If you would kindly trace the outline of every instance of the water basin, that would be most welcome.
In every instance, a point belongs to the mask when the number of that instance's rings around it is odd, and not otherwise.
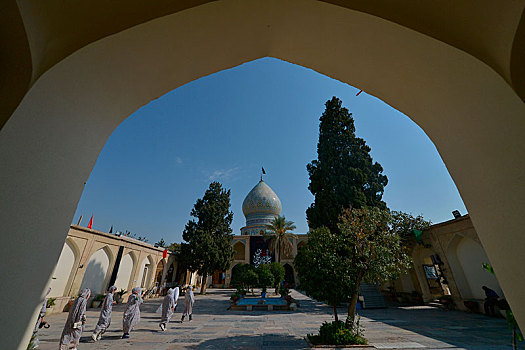
[[[254,298],[246,297],[241,299],[237,302],[237,305],[258,305],[260,301],[264,300],[265,302],[266,303],[262,305],[287,305],[287,301],[279,298]]]

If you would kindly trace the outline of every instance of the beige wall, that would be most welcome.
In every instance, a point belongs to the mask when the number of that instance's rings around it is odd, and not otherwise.
[[[6,262],[0,271],[0,279],[9,280],[23,291],[21,296],[0,290],[0,299],[5,302],[4,314],[18,317],[0,316],[0,327],[12,336],[6,348],[25,348],[46,285],[57,261],[78,201],[99,153],[113,130],[135,110],[173,89],[206,75],[262,57],[274,57],[307,67],[362,89],[409,116],[423,129],[434,143],[457,186],[519,323],[525,328],[525,303],[521,300],[525,286],[525,238],[522,234],[522,214],[525,203],[525,165],[515,160],[525,158],[525,105],[517,91],[523,79],[523,1],[463,2],[453,7],[437,2],[407,2],[393,8],[390,1],[379,1],[369,9],[358,6],[351,8],[311,0],[217,1],[183,10],[179,7],[167,10],[164,2],[147,2],[140,12],[131,4],[121,2],[97,3],[87,8],[79,3],[64,7],[55,2],[28,1],[8,2],[3,23],[10,28],[5,54],[9,74],[0,75],[8,120],[0,131],[0,201],[0,220],[5,238],[0,251]],[[23,306],[15,302],[21,298],[28,301]]]
[[[443,262],[443,273],[447,279],[449,291],[459,309],[466,309],[463,304],[463,300],[483,300],[485,295],[481,287],[485,285],[497,292],[501,298],[505,296],[496,277],[483,269],[483,263],[491,263],[481,243],[469,215],[460,218],[433,225],[422,234],[423,245],[415,245],[412,254],[414,264],[413,271],[417,277],[417,281],[424,300],[429,301],[439,297],[443,292],[430,292],[421,264],[433,264],[429,256],[437,254]],[[408,275],[397,281],[395,285],[398,291],[408,292],[417,286],[409,286]]]
[[[152,245],[125,237],[121,237],[79,226],[71,226],[59,260],[55,268],[49,285],[52,289],[50,296],[57,298],[56,304],[49,312],[61,312],[71,297],[75,297],[82,288],[92,288],[92,295],[102,294],[107,290],[114,267],[117,254],[120,246],[125,247],[115,284],[118,289],[123,289],[129,291],[134,287],[139,285],[142,280],[141,270],[137,266],[137,257],[142,256],[146,262],[152,261],[155,266],[162,260],[163,248],[156,248]],[[149,272],[145,284],[148,289],[153,286],[153,273]],[[173,255],[170,259],[176,259]]]

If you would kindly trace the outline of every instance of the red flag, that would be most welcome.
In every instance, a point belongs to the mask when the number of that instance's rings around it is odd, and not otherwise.
[[[92,229],[93,221],[93,215],[92,215],[87,227],[87,228]]]
[[[163,258],[166,258],[167,257],[168,249],[165,249],[163,252]]]

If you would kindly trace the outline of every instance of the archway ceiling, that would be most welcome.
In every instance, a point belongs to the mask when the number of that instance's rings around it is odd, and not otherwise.
[[[33,83],[46,71],[75,51],[95,41],[148,21],[210,2],[209,0],[185,0],[181,1],[161,0],[140,1],[136,0],[48,1],[6,0],[0,15],[0,44],[0,77],[0,99],[4,102],[0,106],[0,128],[4,124]],[[377,16],[427,35],[469,53],[493,68],[511,85],[521,98],[525,99],[525,0],[481,1],[477,0],[449,1],[432,1],[406,0],[401,2],[389,0],[323,0],[328,3]]]

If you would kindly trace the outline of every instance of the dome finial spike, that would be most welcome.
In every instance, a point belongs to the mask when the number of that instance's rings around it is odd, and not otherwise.
[[[262,167],[261,178],[260,182],[261,181],[263,181],[263,175],[266,174],[264,167]]]

